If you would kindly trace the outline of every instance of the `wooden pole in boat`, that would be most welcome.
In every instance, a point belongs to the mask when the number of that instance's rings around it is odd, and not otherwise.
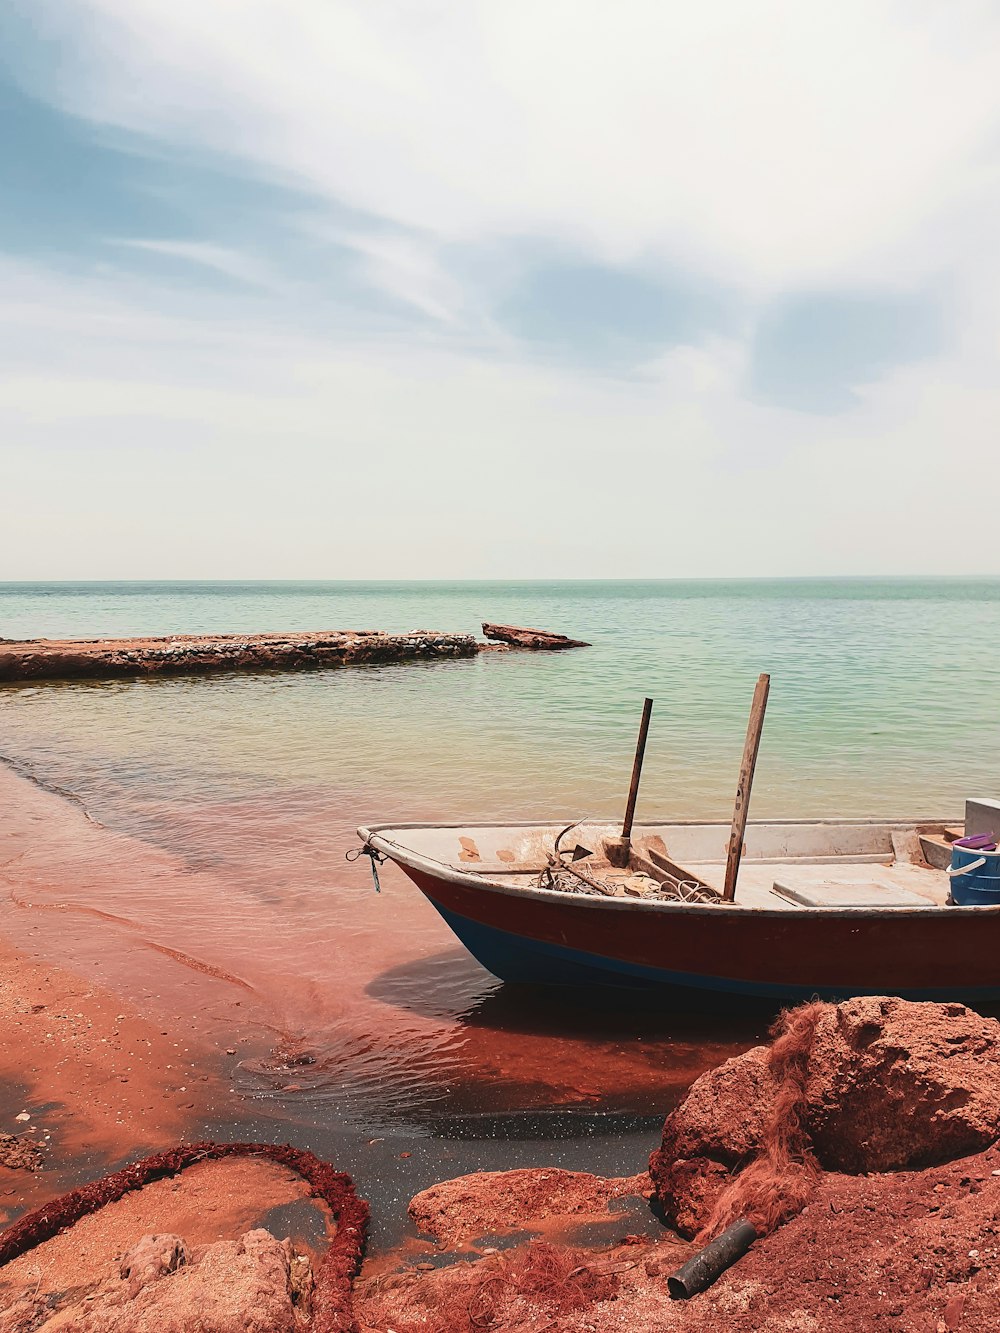
[[[653,699],[646,697],[644,702],[621,837],[614,839],[610,838],[605,840],[605,852],[611,865],[625,869],[629,864],[631,835],[649,725],[653,703]]]
[[[626,843],[630,841],[649,725],[653,703],[652,698],[646,697],[644,701],[630,786],[622,832],[622,838]]]
[[[724,901],[734,901],[755,768],[769,691],[770,675],[761,673],[755,688],[739,775],[733,819],[728,849],[723,897]]]

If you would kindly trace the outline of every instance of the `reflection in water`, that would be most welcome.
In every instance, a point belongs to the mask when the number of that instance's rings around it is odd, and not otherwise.
[[[464,948],[457,946],[407,963],[377,975],[367,984],[366,993],[380,1002],[432,1018],[452,1017],[469,1023],[492,997],[507,997],[500,1001],[519,1009],[521,1000],[516,991],[488,973]]]

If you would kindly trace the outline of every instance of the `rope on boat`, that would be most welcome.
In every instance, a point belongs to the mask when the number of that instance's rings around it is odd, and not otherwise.
[[[560,843],[566,834],[584,822],[585,817],[564,827],[555,839],[553,851],[547,855],[547,864],[538,877],[537,887],[565,892],[618,896],[622,890],[622,879],[602,879],[583,871],[576,865],[563,859]],[[629,878],[649,881],[649,890],[642,889],[636,896],[645,900],[662,901],[678,901],[688,903],[715,903],[719,901],[718,893],[695,880],[683,880],[663,870],[663,880],[657,880],[641,871]]]
[[[196,1162],[232,1156],[260,1157],[289,1167],[310,1183],[312,1195],[323,1200],[330,1208],[337,1228],[315,1277],[315,1312],[311,1328],[314,1333],[359,1333],[352,1309],[352,1285],[361,1263],[369,1214],[368,1204],[357,1196],[352,1178],[308,1151],[285,1145],[233,1142],[183,1144],[153,1155],[40,1206],[0,1233],[0,1266],[25,1253],[86,1216],[157,1179],[173,1176]]]
[[[380,893],[381,889],[377,866],[386,861],[386,857],[368,843],[359,848],[351,848],[345,854],[345,860],[352,862],[356,861],[362,856],[368,856],[370,860],[374,889],[376,893]]]
[[[620,896],[623,881],[611,879],[600,880],[595,877],[586,876],[564,862],[560,863],[550,856],[549,863],[539,876],[537,882],[539,888],[587,895]],[[665,873],[663,882],[643,874],[631,875],[631,879],[645,879],[651,887],[635,896],[647,901],[676,901],[688,903],[717,903],[719,898],[717,893],[694,880],[679,880]]]

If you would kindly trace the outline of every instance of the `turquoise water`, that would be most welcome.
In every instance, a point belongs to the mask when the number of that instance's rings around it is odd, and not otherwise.
[[[969,791],[992,791],[1000,748],[1000,582],[994,580],[788,581],[477,584],[150,584],[0,585],[0,638],[212,631],[360,628],[476,630],[483,619],[540,625],[592,640],[592,649],[560,655],[489,654],[474,661],[334,673],[9,689],[0,694],[1,751],[115,808],[115,817],[129,822],[129,796],[144,797],[168,784],[177,798],[253,788],[347,791],[366,820],[438,816],[450,819],[615,812],[622,804],[642,697],[656,699],[639,816],[725,816],[729,808],[756,674],[770,671],[772,688],[754,795],[755,815],[952,814]]]

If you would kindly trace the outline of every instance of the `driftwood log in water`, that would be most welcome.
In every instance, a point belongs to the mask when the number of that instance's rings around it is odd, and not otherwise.
[[[495,624],[483,622],[482,629],[486,638],[508,644],[512,646],[536,650],[556,650],[592,646],[588,642],[574,640],[562,635],[538,629]]]
[[[475,657],[479,647],[473,635],[418,632],[396,635],[373,631],[331,631],[296,634],[251,634],[185,635],[123,639],[0,641],[0,683],[46,679],[105,678],[212,673],[229,671],[306,670],[348,665],[388,663],[443,658]]]

